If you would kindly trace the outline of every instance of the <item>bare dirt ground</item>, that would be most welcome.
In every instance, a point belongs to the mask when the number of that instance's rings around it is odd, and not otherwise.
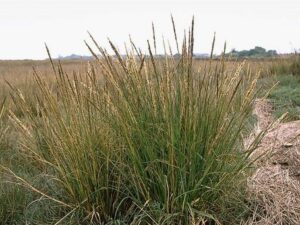
[[[272,116],[272,106],[268,100],[264,99],[258,99],[255,104],[253,113],[257,116],[257,122],[254,131],[248,142],[252,140],[262,131],[268,129],[261,141],[259,146],[254,152],[252,157],[256,157],[263,154],[256,163],[257,168],[254,174],[248,179],[249,199],[253,204],[258,213],[254,213],[253,218],[248,221],[248,224],[263,225],[280,224],[284,225],[291,224],[300,224],[300,120],[286,123],[282,123],[274,120]]]

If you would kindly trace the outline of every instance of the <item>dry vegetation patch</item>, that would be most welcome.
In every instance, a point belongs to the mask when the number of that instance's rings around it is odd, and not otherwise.
[[[277,123],[273,121],[270,102],[266,100],[258,100],[255,105],[254,112],[258,117],[257,130],[266,129],[269,125],[269,130],[263,138],[259,146],[256,151],[257,155],[265,154],[257,163],[258,168],[254,174],[248,179],[249,197],[254,204],[255,208],[255,212],[252,219],[250,219],[249,224],[299,224],[300,220],[300,185],[299,181],[300,169],[300,121],[294,121],[286,123]]]

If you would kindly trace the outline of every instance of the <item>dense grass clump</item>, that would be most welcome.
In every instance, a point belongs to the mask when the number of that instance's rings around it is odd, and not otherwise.
[[[95,40],[91,37],[101,57],[88,46],[96,59],[87,69],[86,73],[70,75],[64,72],[62,66],[51,61],[56,77],[54,85],[47,85],[40,74],[35,72],[35,81],[38,87],[35,106],[14,87],[12,97],[20,116],[11,112],[10,117],[22,135],[21,142],[26,159],[37,169],[51,178],[51,185],[40,189],[30,182],[15,173],[16,179],[30,190],[59,206],[60,218],[56,222],[102,224],[236,224],[248,211],[243,193],[245,189],[245,182],[251,163],[249,156],[254,145],[248,149],[244,149],[242,137],[246,122],[251,112],[257,77],[250,74],[241,74],[243,62],[234,69],[227,70],[223,59],[217,63],[207,62],[206,67],[198,68],[194,65],[193,52],[194,40],[192,24],[188,37],[184,38],[179,58],[174,58],[171,52],[165,51],[165,59],[159,59],[152,53],[156,51],[156,40],[154,35],[154,50],[148,41],[149,50],[147,55],[141,53],[132,42],[126,56],[122,57],[115,46],[110,42],[115,56],[108,55],[105,49],[100,48]],[[174,31],[177,49],[179,49],[175,26]],[[14,172],[6,168],[7,173]]]

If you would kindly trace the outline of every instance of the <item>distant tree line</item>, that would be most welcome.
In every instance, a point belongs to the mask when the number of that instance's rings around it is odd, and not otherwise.
[[[267,50],[261,47],[257,46],[255,48],[248,50],[246,50],[238,51],[234,49],[233,48],[231,52],[227,54],[227,56],[239,58],[260,58],[269,57],[273,57],[278,55],[276,50]]]
[[[238,58],[259,58],[274,57],[278,56],[278,53],[274,50],[267,50],[261,47],[257,46],[254,48],[249,50],[245,50],[237,51],[236,49],[232,49],[229,53],[226,54],[227,57]],[[88,56],[72,54],[71,55],[65,56],[59,56],[58,59],[63,60],[71,60],[76,59],[85,60],[89,60],[93,59],[93,56]],[[206,59],[210,58],[210,54],[206,53],[194,53],[193,57],[197,59]],[[156,58],[163,58],[166,56],[163,54],[157,54],[153,56]],[[180,58],[181,54],[179,53],[175,53],[177,54],[173,54],[174,58]],[[213,55],[213,58],[217,59],[218,58],[222,56],[223,55]],[[126,55],[120,55],[125,59]]]

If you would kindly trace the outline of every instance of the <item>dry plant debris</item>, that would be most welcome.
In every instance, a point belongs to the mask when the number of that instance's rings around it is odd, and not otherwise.
[[[272,106],[268,100],[264,99],[259,99],[255,102],[254,113],[257,117],[258,122],[253,133],[256,135],[264,129],[268,129],[254,155],[263,154],[263,157],[256,162],[257,169],[253,175],[248,179],[248,192],[250,201],[254,204],[254,212],[253,216],[246,224],[258,225],[267,224],[267,225],[276,224],[300,224],[300,136],[300,121],[294,121],[286,123],[274,122],[272,115]]]

